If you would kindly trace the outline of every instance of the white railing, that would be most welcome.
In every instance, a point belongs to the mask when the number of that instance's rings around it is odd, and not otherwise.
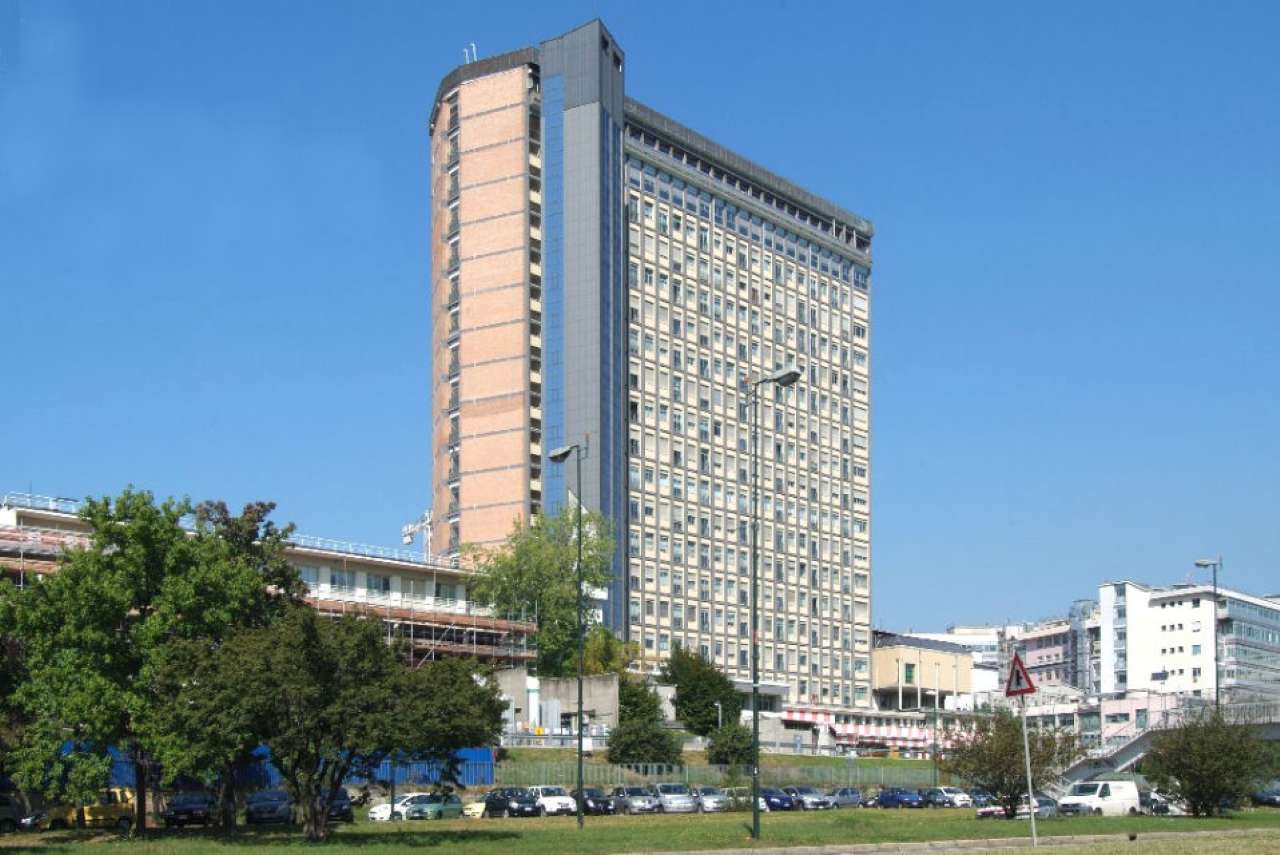
[[[5,493],[0,500],[0,506],[19,507],[37,510],[44,510],[70,514],[77,514],[80,509],[81,502],[75,499],[59,497],[53,497],[21,492]]]
[[[357,543],[294,533],[290,538],[290,543],[300,547],[373,558],[378,558],[431,566],[459,569],[458,558],[435,555],[426,557],[419,551]]]
[[[471,601],[431,596],[415,596],[400,594],[385,594],[354,589],[327,589],[310,589],[309,596],[319,601],[334,602],[375,609],[395,609],[432,614],[444,613],[480,617],[495,617],[494,609]]]
[[[427,556],[418,551],[358,543],[294,533],[290,538],[291,543],[300,547],[360,556],[385,559],[424,565],[460,569],[458,557],[437,555]],[[0,497],[0,506],[49,511],[68,514],[78,514],[82,504],[80,500],[68,498],[46,496],[23,492],[9,492]],[[183,526],[191,529],[194,525],[194,519],[188,515],[182,521]]]

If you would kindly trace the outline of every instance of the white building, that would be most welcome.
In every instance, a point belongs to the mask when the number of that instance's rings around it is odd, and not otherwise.
[[[1171,695],[1213,698],[1216,679],[1213,645],[1218,644],[1218,667],[1224,700],[1280,694],[1280,597],[1260,597],[1220,587],[1215,616],[1212,585],[1186,584],[1155,588],[1129,581],[1107,582],[1099,587],[1101,675],[1099,691],[1104,694],[1139,691]]]

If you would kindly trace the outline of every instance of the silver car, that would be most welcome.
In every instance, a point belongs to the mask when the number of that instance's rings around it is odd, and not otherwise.
[[[612,795],[618,813],[628,814],[647,813],[657,813],[660,809],[660,803],[648,788],[640,786],[619,786],[613,790]]]
[[[652,793],[659,801],[659,812],[668,813],[691,813],[697,811],[697,803],[687,785],[678,783],[659,783],[652,788]]]
[[[836,808],[851,807],[859,807],[862,803],[862,797],[860,792],[857,788],[847,787],[830,790],[826,797],[833,803]]]
[[[693,795],[697,802],[698,810],[702,812],[722,812],[727,810],[729,806],[729,796],[719,788],[710,786],[693,788]]]
[[[783,792],[790,796],[802,810],[819,810],[830,809],[834,807],[834,803],[815,788],[810,786],[789,786],[783,788]]]

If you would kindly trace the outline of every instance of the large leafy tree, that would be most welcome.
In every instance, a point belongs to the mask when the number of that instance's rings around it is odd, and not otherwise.
[[[1007,817],[1014,818],[1020,800],[1026,793],[1026,773],[1021,720],[1006,708],[1000,708],[991,716],[978,720],[975,731],[952,746],[942,765],[945,770],[974,786],[985,788],[1003,808]],[[1028,732],[1031,772],[1034,786],[1038,788],[1079,756],[1077,740],[1071,731],[1041,730]]]
[[[518,524],[503,545],[487,549],[467,547],[466,554],[478,571],[471,588],[472,597],[504,614],[524,613],[537,620],[537,673],[544,676],[566,676],[576,672],[578,590],[576,576],[577,549],[576,507],[567,504],[554,516],[536,515],[528,525]],[[604,587],[609,581],[614,544],[609,521],[600,513],[588,512],[583,517],[583,577],[585,589]],[[588,609],[583,619],[592,620]]]
[[[642,680],[628,675],[621,675],[619,682],[619,724],[610,734],[607,753],[609,762],[616,764],[681,764],[682,752],[677,736],[664,727],[660,698]]]
[[[142,761],[158,694],[153,676],[173,642],[214,642],[238,625],[268,620],[278,600],[298,592],[300,582],[276,549],[288,534],[267,521],[272,504],[250,505],[241,517],[232,517],[221,505],[206,506],[197,517],[194,533],[182,525],[193,509],[189,501],[169,499],[158,505],[149,492],[127,489],[116,498],[86,499],[80,515],[89,527],[89,544],[68,550],[60,559],[58,572],[17,597],[13,612],[13,631],[24,655],[25,671],[14,697],[27,720],[23,743],[14,755],[15,775],[27,789],[82,802],[104,785],[112,766],[108,748],[115,746]],[[146,768],[138,775],[137,828],[146,826]]]
[[[234,516],[221,501],[201,504],[195,511],[195,540],[200,550],[195,575],[170,581],[171,586],[188,585],[190,600],[205,594],[206,601],[196,608],[224,611],[199,636],[170,638],[157,644],[145,667],[145,679],[154,699],[139,717],[139,731],[170,782],[180,775],[198,778],[217,791],[223,828],[235,829],[237,788],[251,784],[257,761],[254,752],[262,742],[261,723],[245,715],[244,708],[234,702],[237,689],[215,679],[210,672],[222,662],[214,654],[231,628],[262,627],[281,615],[289,605],[299,603],[305,588],[286,558],[287,538],[293,527],[277,528],[267,519],[274,507],[268,503],[252,503]],[[259,595],[246,601],[243,608],[227,610],[228,604],[206,595],[217,588],[206,578],[252,578],[255,574],[262,580]]]
[[[584,671],[588,674],[614,674],[623,675],[638,657],[638,647],[634,643],[624,642],[602,624],[595,624],[587,631],[584,646]]]
[[[237,633],[219,648],[202,684],[189,688],[194,697],[205,693],[224,698],[235,708],[233,720],[244,722],[263,737],[273,761],[301,812],[306,838],[319,841],[328,836],[328,805],[343,781],[351,773],[369,775],[393,750],[400,758],[437,761],[446,780],[456,778],[456,753],[459,748],[493,743],[500,732],[503,704],[492,681],[474,679],[472,664],[462,659],[442,660],[410,669],[397,649],[389,645],[380,621],[352,617],[328,618],[299,606],[269,625]]]
[[[689,731],[706,737],[719,728],[721,719],[727,723],[738,722],[741,706],[741,697],[730,679],[697,652],[675,645],[668,660],[662,664],[659,681],[676,688],[673,704],[678,719]]]
[[[14,772],[11,756],[24,741],[27,718],[24,711],[15,701],[15,691],[25,678],[25,662],[21,654],[21,647],[15,633],[15,623],[18,592],[9,580],[0,578],[0,775],[11,777]]]
[[[712,732],[707,752],[708,762],[714,765],[737,766],[749,765],[753,759],[753,746],[752,731],[735,721]]]
[[[1278,757],[1274,747],[1260,738],[1249,725],[1227,722],[1218,712],[1210,711],[1202,715],[1191,716],[1178,727],[1154,734],[1150,749],[1142,761],[1142,772],[1151,781],[1183,802],[1194,816],[1209,816],[1221,812],[1224,806],[1239,801],[1276,773]]]

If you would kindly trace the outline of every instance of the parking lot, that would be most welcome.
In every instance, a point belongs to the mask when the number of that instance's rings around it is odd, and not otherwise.
[[[449,819],[438,821],[369,822],[362,811],[353,824],[341,824],[323,850],[330,855],[407,852],[425,847],[455,855],[495,855],[514,852],[523,855],[610,855],[614,853],[723,849],[749,846],[750,814],[734,812],[699,815],[594,816],[587,818],[585,832],[580,833],[571,817],[504,819]],[[1030,831],[1026,822],[976,821],[973,809],[911,809],[777,811],[762,815],[763,842],[769,847],[1026,837]],[[243,829],[233,838],[195,827],[155,832],[146,839],[123,842],[112,830],[0,835],[0,847],[16,847],[50,853],[82,848],[86,843],[103,842],[117,851],[153,855],[257,855],[303,844],[297,826],[271,825]],[[1247,838],[1259,845],[1226,851],[1280,851],[1280,809],[1247,809],[1229,818],[1207,819],[1152,817],[1084,817],[1044,819],[1039,828],[1042,837],[1069,835],[1113,835],[1119,846],[1131,833],[1141,840],[1149,833],[1204,831],[1270,835]],[[1161,842],[1162,852],[1200,851],[1170,847]]]

